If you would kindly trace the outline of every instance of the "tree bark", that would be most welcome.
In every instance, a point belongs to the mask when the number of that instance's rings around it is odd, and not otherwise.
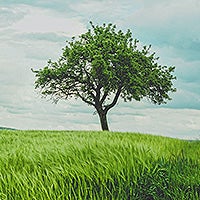
[[[99,87],[96,91],[96,98],[94,98],[95,103],[94,107],[95,107],[99,116],[102,130],[105,131],[109,131],[109,129],[107,119],[107,114],[110,109],[115,106],[120,95],[121,91],[121,88],[123,87],[120,86],[117,91],[112,102],[112,103],[109,104],[103,107],[102,105],[106,98],[108,94],[109,93],[104,93],[102,98],[100,100],[100,89]]]
[[[107,112],[105,112],[101,111],[103,112],[98,112],[100,120],[102,130],[105,131],[109,131],[109,129],[107,119]]]

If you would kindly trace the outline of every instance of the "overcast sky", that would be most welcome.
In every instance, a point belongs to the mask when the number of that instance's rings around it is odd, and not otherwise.
[[[89,27],[89,21],[93,21],[94,24],[111,23],[116,24],[118,29],[126,30],[131,29],[134,38],[139,39],[142,45],[147,45],[151,44],[153,49],[160,58],[159,61],[161,65],[176,66],[175,74],[178,80],[174,83],[177,88],[177,92],[172,95],[173,99],[167,105],[161,106],[155,106],[145,101],[139,102],[124,103],[121,99],[118,103],[109,113],[109,122],[111,131],[124,131],[149,133],[173,137],[184,138],[200,138],[200,22],[200,0],[184,0],[180,1],[172,0],[92,0],[53,0],[49,1],[45,0],[0,0],[0,126],[13,127],[19,129],[55,129],[78,130],[100,130],[99,120],[97,115],[93,115],[94,109],[86,105],[80,101],[73,100],[60,102],[56,105],[40,97],[34,89],[34,75],[31,71],[31,68],[38,69],[44,67],[49,59],[56,60],[61,54],[66,40],[85,32]]]

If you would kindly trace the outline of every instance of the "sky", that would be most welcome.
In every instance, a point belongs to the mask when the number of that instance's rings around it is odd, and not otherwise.
[[[38,69],[43,68],[49,59],[56,61],[62,53],[62,49],[70,38],[85,33],[90,26],[89,21],[99,25],[106,23],[116,24],[117,28],[126,31],[130,29],[134,38],[140,39],[140,45],[152,45],[152,50],[156,52],[156,56],[161,57],[158,61],[161,65],[174,66],[177,67],[174,74],[177,78],[173,85],[178,89],[176,93],[170,94],[173,99],[165,105],[157,106],[153,105],[146,101],[138,102],[134,101],[126,103],[120,99],[116,106],[108,113],[108,118],[111,131],[134,132],[148,133],[152,134],[184,139],[200,139],[200,22],[200,0],[184,0],[180,1],[172,0],[94,0],[53,0],[49,1],[45,0],[0,0],[0,126],[5,127],[10,127],[25,130],[35,129],[56,130],[101,130],[100,126],[98,116],[94,114],[94,109],[79,100],[72,99],[67,101],[61,101],[55,104],[46,99],[42,99],[39,94],[34,88],[35,77],[30,68]]]

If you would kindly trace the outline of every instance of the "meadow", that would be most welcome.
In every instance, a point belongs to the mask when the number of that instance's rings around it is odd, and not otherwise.
[[[99,200],[159,200],[200,200],[200,141],[185,141],[183,140],[137,133],[130,133],[87,131],[20,131],[2,130],[0,133],[0,200],[80,200],[84,199]]]

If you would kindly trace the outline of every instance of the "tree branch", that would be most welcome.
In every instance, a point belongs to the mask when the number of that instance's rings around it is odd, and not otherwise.
[[[95,104],[85,98],[77,91],[77,96],[81,98],[83,102],[84,101],[86,103],[95,107]]]
[[[103,103],[108,95],[109,94],[105,92],[100,101],[100,104],[104,104]]]
[[[106,106],[105,107],[104,111],[107,112],[108,112],[108,110],[115,106],[120,95],[121,91],[121,88],[123,87],[119,87],[112,102],[112,103]]]

